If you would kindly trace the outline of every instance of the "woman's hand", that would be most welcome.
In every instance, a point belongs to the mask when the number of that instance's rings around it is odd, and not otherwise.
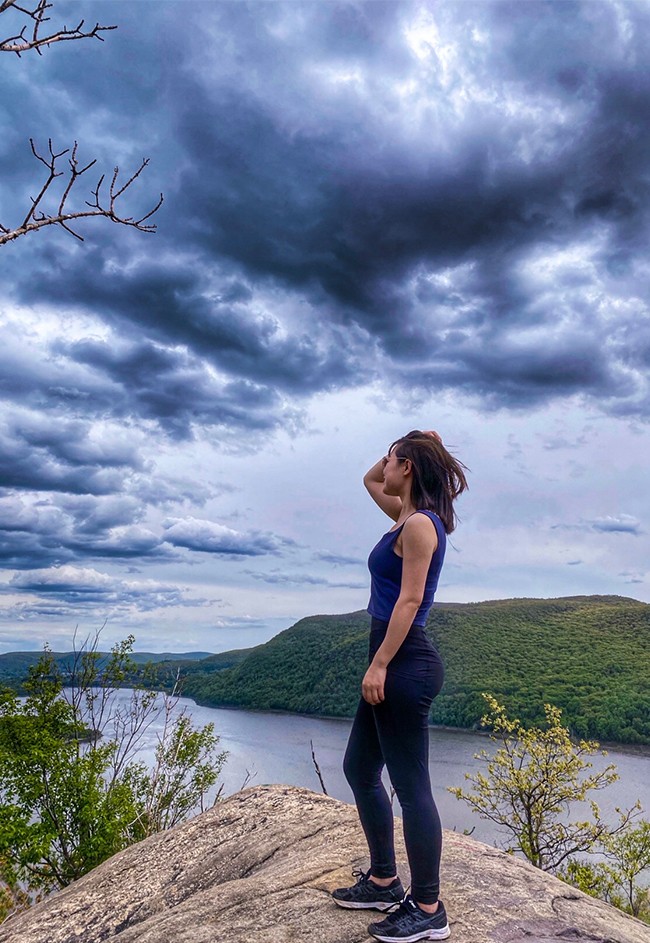
[[[371,664],[364,677],[362,683],[362,697],[371,705],[376,706],[384,700],[384,688],[386,676],[386,668],[379,667]]]
[[[440,435],[439,434],[439,433],[434,430],[428,430],[424,432],[424,434],[433,438],[434,438],[442,444],[442,440]]]

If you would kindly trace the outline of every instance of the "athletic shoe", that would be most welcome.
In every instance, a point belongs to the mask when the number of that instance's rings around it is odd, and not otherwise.
[[[376,909],[382,911],[386,911],[396,907],[404,899],[405,891],[398,876],[388,887],[381,887],[370,879],[371,871],[354,870],[352,875],[358,878],[356,884],[350,887],[335,889],[332,894],[334,901],[341,907],[351,909]]]
[[[435,913],[429,914],[420,909],[411,896],[407,895],[396,910],[380,923],[369,924],[368,932],[378,940],[388,943],[395,941],[399,943],[411,943],[422,940],[441,940],[446,939],[451,935],[444,906],[441,901]]]

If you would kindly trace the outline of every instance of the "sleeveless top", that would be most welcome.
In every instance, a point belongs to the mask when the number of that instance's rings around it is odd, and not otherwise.
[[[368,561],[371,578],[371,591],[368,611],[370,615],[385,622],[389,621],[401,589],[403,559],[394,552],[395,543],[404,525],[383,535],[371,552]],[[438,545],[432,557],[426,580],[423,598],[412,624],[421,626],[425,625],[428,613],[433,603],[446,548],[446,533],[441,520],[433,511],[421,509],[413,513],[423,513],[431,520],[436,529],[438,540]]]

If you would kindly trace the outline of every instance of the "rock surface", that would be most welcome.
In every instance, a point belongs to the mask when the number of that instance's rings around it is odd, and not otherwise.
[[[303,789],[284,786],[261,786],[241,791],[189,822],[121,852],[72,885],[0,928],[0,943],[99,943],[108,939],[123,943],[296,943],[305,939],[318,943],[367,943],[366,923],[378,918],[375,912],[340,910],[328,896],[331,889],[351,882],[351,867],[367,866],[367,852],[354,807]],[[443,892],[454,943],[650,943],[650,927],[498,850],[455,832],[445,832],[443,863]],[[402,880],[409,880],[402,843],[397,846]]]

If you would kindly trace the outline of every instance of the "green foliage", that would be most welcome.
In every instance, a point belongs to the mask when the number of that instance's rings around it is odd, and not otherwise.
[[[489,711],[481,722],[492,730],[491,739],[501,745],[491,758],[486,751],[480,751],[475,758],[485,760],[487,773],[464,774],[475,789],[467,792],[460,787],[450,787],[449,791],[481,816],[500,826],[509,836],[508,851],[521,851],[533,865],[544,870],[555,870],[576,852],[593,850],[609,831],[602,819],[597,804],[590,800],[591,818],[567,822],[570,804],[585,801],[591,792],[603,788],[619,778],[612,763],[601,772],[590,772],[593,764],[585,758],[598,753],[598,744],[590,741],[572,742],[567,728],[562,725],[560,709],[545,704],[546,728],[524,728],[519,720],[509,718],[504,707],[491,695],[483,694]]]
[[[137,802],[119,779],[108,789],[104,788],[104,775],[110,767],[116,746],[111,742],[82,749],[85,729],[73,708],[61,695],[61,687],[54,674],[51,656],[47,652],[36,667],[30,670],[27,702],[21,706],[16,698],[4,695],[0,716],[0,790],[3,802],[0,812],[0,855],[5,861],[5,879],[9,886],[23,885],[45,890],[66,885],[127,844],[141,837],[135,825]]]
[[[639,878],[650,869],[650,821],[642,820],[614,835],[606,836],[602,843],[602,851],[608,860],[594,863],[578,859],[572,859],[560,874],[564,880],[591,895],[603,899],[617,907],[650,924],[650,886],[639,883]]]
[[[628,829],[619,834],[608,837],[604,844],[605,853],[612,863],[610,866],[616,877],[626,909],[635,916],[643,915],[650,923],[650,910],[649,889],[647,885],[641,887],[637,882],[637,877],[650,868],[650,821],[642,820],[633,828]]]
[[[31,896],[65,886],[123,848],[155,831],[179,822],[204,803],[206,792],[215,783],[226,754],[215,755],[216,738],[212,725],[195,731],[185,713],[171,720],[177,698],[166,697],[166,724],[156,752],[156,766],[152,772],[132,760],[144,733],[160,712],[155,691],[134,689],[127,704],[114,700],[115,689],[133,676],[134,668],[130,656],[134,638],[130,637],[114,647],[108,660],[101,657],[94,644],[77,651],[71,671],[67,672],[65,697],[62,673],[48,650],[29,671],[24,704],[8,688],[0,691],[0,912],[23,906]],[[102,731],[110,731],[110,737],[102,738]]]
[[[131,764],[128,770],[128,779],[135,793],[140,799],[139,824],[147,835],[171,828],[188,817],[194,811],[204,811],[205,798],[210,789],[215,785],[227,756],[225,751],[218,754],[214,752],[219,740],[214,731],[214,724],[210,723],[196,731],[184,709],[173,722],[171,715],[174,704],[169,699],[165,706],[165,728],[156,749],[154,769],[150,771],[141,764]]]
[[[435,604],[426,629],[442,656],[446,672],[445,685],[432,706],[432,723],[463,728],[478,728],[484,708],[481,692],[488,690],[527,726],[544,724],[544,701],[558,705],[573,737],[615,742],[650,743],[650,605],[619,597],[595,596],[554,599],[513,599],[470,604]],[[216,670],[210,660],[193,664],[184,679],[184,693],[204,704],[338,716],[353,716],[357,704],[366,657],[369,617],[363,611],[339,616],[316,616],[303,619],[265,644],[249,650],[241,662]]]
[[[230,666],[241,659],[243,653],[237,652],[223,653],[214,657],[201,652],[180,654],[164,653],[130,652],[130,662],[134,670],[131,678],[125,680],[137,685],[143,666],[148,672],[155,664],[157,672],[172,682],[179,667],[189,672],[199,660],[206,668],[213,658],[219,660],[218,667]],[[25,694],[24,683],[30,669],[37,664],[41,656],[41,652],[12,652],[0,654],[0,684]],[[50,652],[51,656],[62,677],[67,680],[78,660],[79,652]],[[108,663],[111,657],[111,652],[95,652],[99,671]]]
[[[350,716],[356,707],[368,649],[367,617],[360,612],[345,616],[323,616],[303,620],[263,645],[253,648],[239,665],[209,674],[197,670],[183,678],[183,693],[205,703],[216,703],[265,710],[283,710],[333,716]]]
[[[439,648],[446,668],[446,684],[433,706],[432,722],[465,727],[477,726],[483,709],[480,694],[487,689],[527,726],[544,723],[543,702],[550,702],[560,708],[573,736],[613,742],[650,743],[650,606],[630,599],[593,596],[543,600],[516,599],[465,605],[443,605],[434,609],[428,624],[432,639]]]
[[[32,902],[28,893],[21,888],[8,882],[12,879],[7,872],[7,864],[4,859],[0,859],[0,924],[2,924],[8,917],[28,908]]]
[[[590,862],[583,859],[570,858],[565,867],[558,870],[557,875],[561,879],[591,896],[611,903],[616,889],[616,882],[610,873],[610,869],[601,863]]]

